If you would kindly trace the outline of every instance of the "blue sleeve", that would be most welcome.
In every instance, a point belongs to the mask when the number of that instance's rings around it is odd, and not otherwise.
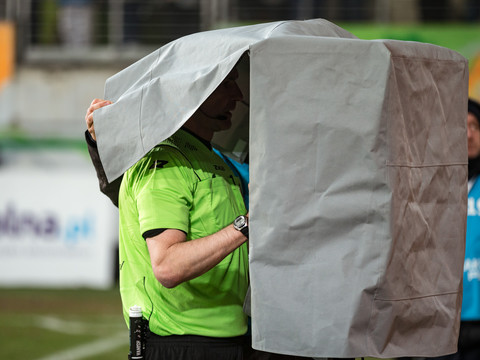
[[[248,189],[249,177],[249,165],[246,163],[240,163],[226,156],[216,149],[213,149],[227,164],[235,174],[240,178],[242,187],[242,192],[245,204],[247,211],[249,207],[249,193]]]

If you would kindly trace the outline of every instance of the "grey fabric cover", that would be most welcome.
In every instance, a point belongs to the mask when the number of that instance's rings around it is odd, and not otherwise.
[[[253,347],[261,350],[315,357],[361,357],[436,356],[456,351],[461,301],[467,194],[466,110],[468,69],[466,60],[452,51],[431,45],[394,41],[370,41],[305,37],[297,41],[288,36],[259,42],[250,48],[251,69],[250,176],[250,250]]]
[[[214,145],[242,160],[250,145],[250,243],[252,334],[254,349],[312,357],[360,357],[435,356],[455,351],[459,323],[466,215],[467,187],[466,115],[468,69],[466,59],[453,51],[431,45],[410,42],[361,40],[325,20],[309,20],[272,23],[205,32],[185,37],[166,45],[107,81],[105,97],[116,103],[94,113],[99,152],[109,181],[117,178],[154,146],[175,132],[210,94],[238,62],[241,70],[240,82],[249,96],[249,137],[245,109],[234,121],[233,131],[215,137]]]
[[[203,32],[183,37],[164,46],[108,79],[106,83],[104,98],[113,101],[113,105],[100,109],[94,113],[94,121],[99,153],[109,182],[116,179],[154,147],[177,131],[221,82],[252,45],[264,39],[289,35],[302,36],[355,37],[341,28],[323,19],[318,20],[277,22]],[[225,132],[215,138],[213,144],[219,149],[242,162],[248,149],[245,145],[248,141],[248,124],[246,124],[245,112],[240,109],[232,120],[233,124],[231,131]],[[248,71],[239,81],[247,84],[247,89],[243,90],[248,96]]]

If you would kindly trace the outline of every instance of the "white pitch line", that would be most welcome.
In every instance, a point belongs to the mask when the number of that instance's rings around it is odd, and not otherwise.
[[[124,331],[108,338],[105,338],[68,349],[43,357],[36,360],[76,360],[85,358],[105,353],[125,345],[128,340]],[[127,355],[125,353],[125,358]]]
[[[57,317],[49,316],[38,316],[35,320],[35,324],[40,327],[46,329],[62,333],[71,334],[83,334],[87,333],[90,328],[91,330],[91,325],[86,323],[71,321],[66,321],[61,319]]]

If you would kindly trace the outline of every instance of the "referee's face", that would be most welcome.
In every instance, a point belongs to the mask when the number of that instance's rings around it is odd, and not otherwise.
[[[236,102],[243,100],[243,95],[237,84],[238,75],[238,71],[235,67],[214,91],[205,101],[200,107],[200,111],[208,117],[217,120],[210,123],[213,131],[226,130],[231,127],[231,121],[232,113],[236,106]]]

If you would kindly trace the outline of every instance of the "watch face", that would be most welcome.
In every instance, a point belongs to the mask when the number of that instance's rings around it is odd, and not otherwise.
[[[234,220],[233,224],[234,228],[242,233],[248,240],[249,234],[248,225],[248,221],[246,216],[241,215]]]
[[[246,220],[244,216],[240,216],[236,218],[234,222],[235,227],[239,228],[240,230],[246,224]]]

